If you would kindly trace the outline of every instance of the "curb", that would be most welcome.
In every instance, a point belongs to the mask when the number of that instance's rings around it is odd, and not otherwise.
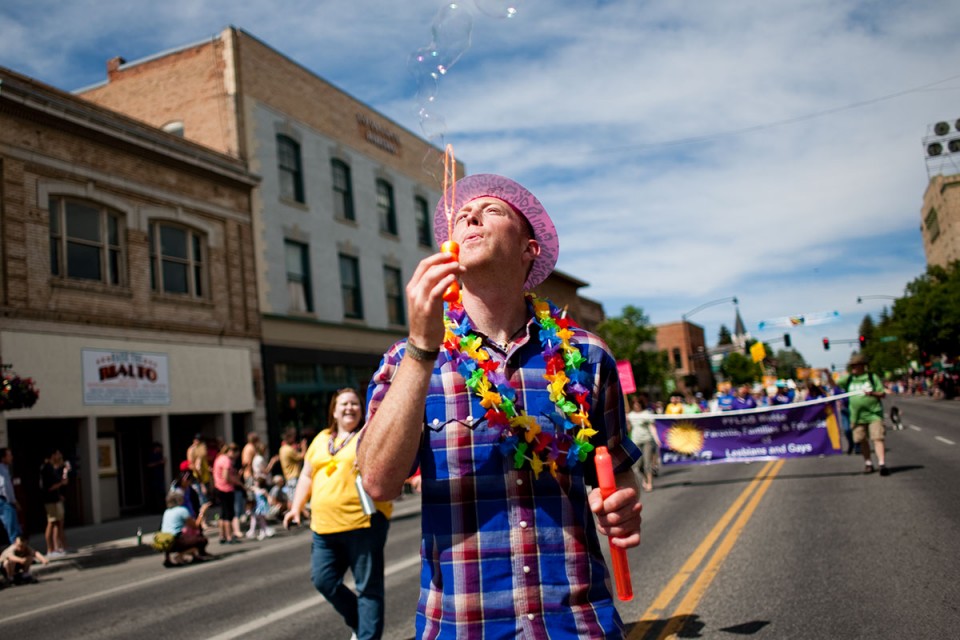
[[[144,533],[139,546],[135,535],[92,544],[78,548],[75,552],[63,557],[49,559],[48,565],[36,564],[31,567],[31,573],[39,578],[70,570],[80,570],[120,563],[132,558],[160,555],[151,548],[152,532]],[[421,511],[420,495],[406,495],[395,501],[391,521],[413,517]]]

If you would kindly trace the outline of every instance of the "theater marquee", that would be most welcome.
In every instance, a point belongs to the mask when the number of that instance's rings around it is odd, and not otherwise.
[[[82,360],[84,405],[170,405],[170,392],[168,366],[168,358],[166,354],[123,351],[107,351],[82,349]]]

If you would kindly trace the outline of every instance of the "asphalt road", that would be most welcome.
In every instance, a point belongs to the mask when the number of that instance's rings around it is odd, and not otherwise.
[[[904,431],[889,433],[888,477],[861,474],[862,462],[857,455],[763,463],[665,467],[655,482],[655,490],[644,497],[643,545],[629,553],[635,598],[619,605],[631,639],[670,637],[796,639],[825,638],[957,637],[960,626],[960,553],[960,402],[937,402],[924,398],[895,398],[903,413]],[[3,638],[285,638],[348,639],[351,633],[309,583],[309,531],[294,531],[266,541],[211,549],[222,557],[208,564],[174,569],[162,569],[159,556],[146,552],[104,557],[98,565],[52,573],[37,585],[0,590],[0,627]],[[413,638],[413,614],[417,598],[419,514],[392,521],[387,548],[387,615],[385,639]]]

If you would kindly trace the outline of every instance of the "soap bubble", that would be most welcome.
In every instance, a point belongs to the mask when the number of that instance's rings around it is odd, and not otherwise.
[[[429,46],[418,50],[411,55],[408,61],[408,68],[416,83],[416,103],[424,105],[435,101],[439,90],[439,82],[440,74],[436,67],[435,60],[438,54],[433,47]]]
[[[424,135],[429,141],[442,140],[446,133],[447,127],[445,118],[437,112],[422,106],[418,112],[421,129]]]
[[[516,15],[522,0],[474,0],[475,5],[482,13],[495,18],[512,18]]]
[[[460,4],[454,2],[445,4],[441,7],[434,19],[432,27],[433,39],[431,45],[437,54],[434,58],[437,71],[442,75],[447,73],[452,66],[457,62],[470,45],[472,26],[472,19],[470,15]]]

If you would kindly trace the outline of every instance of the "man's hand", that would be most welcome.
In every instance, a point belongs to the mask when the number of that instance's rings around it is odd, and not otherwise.
[[[457,262],[451,260],[451,255],[444,253],[437,253],[422,260],[418,266],[406,287],[407,306],[410,330],[409,334],[416,346],[430,350],[439,347],[443,339],[442,311],[443,307],[443,294],[447,287],[454,282],[463,269]]]
[[[595,488],[587,495],[590,508],[597,518],[599,531],[610,538],[612,544],[626,549],[640,545],[641,515],[642,505],[639,498],[635,474],[631,471],[616,475],[618,489],[604,501],[599,488]]]

